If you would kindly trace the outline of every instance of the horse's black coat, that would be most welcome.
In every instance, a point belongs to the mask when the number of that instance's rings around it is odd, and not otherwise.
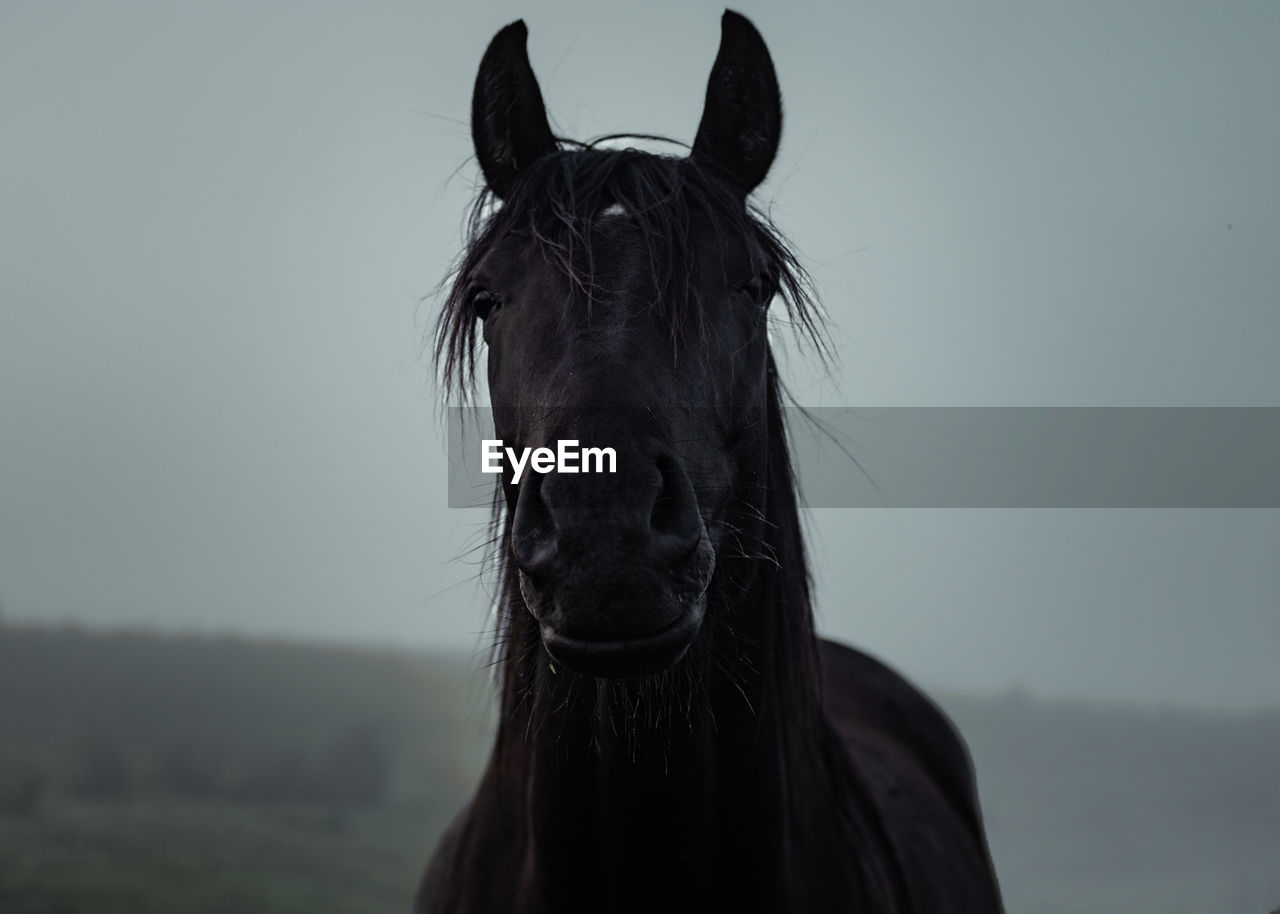
[[[766,45],[746,18],[726,11],[701,123],[687,159],[556,142],[526,52],[523,22],[500,30],[483,58],[473,98],[473,139],[487,186],[472,220],[472,237],[440,321],[437,352],[447,383],[467,388],[482,327],[497,437],[518,448],[570,438],[618,449],[617,477],[558,474],[503,481],[498,503],[500,719],[493,753],[474,798],[452,823],[424,874],[416,912],[992,912],[1001,910],[966,748],[942,713],[904,680],[868,656],[814,637],[810,588],[781,407],[782,394],[766,332],[770,299],[782,297],[794,323],[818,337],[803,272],[779,237],[746,203],[775,157],[782,123],[778,87]]]

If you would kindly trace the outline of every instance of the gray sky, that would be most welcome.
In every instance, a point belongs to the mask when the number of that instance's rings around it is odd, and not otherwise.
[[[488,621],[474,554],[454,559],[484,533],[479,512],[448,510],[436,391],[420,343],[435,310],[429,295],[458,250],[461,218],[477,179],[465,121],[476,64],[493,31],[518,16],[529,22],[531,58],[559,132],[579,138],[626,130],[691,139],[718,38],[719,5],[683,1],[640,4],[176,3],[0,4],[0,599],[9,618],[388,643],[478,645]],[[810,405],[1280,405],[1280,106],[1280,5],[1154,2],[867,5],[809,2],[742,5],[770,42],[787,106],[783,152],[761,194],[812,269],[832,317],[843,364],[824,379],[803,358],[786,360],[798,399]],[[812,515],[823,630],[870,648],[925,684],[1233,706],[1280,704],[1280,511],[833,511]]]

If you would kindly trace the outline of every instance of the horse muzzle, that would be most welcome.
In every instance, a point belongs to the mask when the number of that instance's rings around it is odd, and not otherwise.
[[[645,676],[663,671],[680,661],[698,635],[706,613],[707,592],[715,566],[715,553],[687,475],[672,457],[647,458],[613,477],[551,473],[521,482],[513,519],[511,545],[523,598],[540,627],[543,645],[554,660],[577,672],[602,677]]]

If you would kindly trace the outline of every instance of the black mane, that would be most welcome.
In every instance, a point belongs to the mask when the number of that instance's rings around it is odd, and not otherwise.
[[[574,294],[589,305],[595,298],[595,270],[589,242],[594,222],[611,206],[620,205],[645,238],[653,281],[666,308],[673,345],[678,345],[690,326],[702,326],[702,304],[692,280],[693,263],[691,237],[693,213],[708,215],[721,238],[755,241],[748,249],[762,251],[764,262],[752,265],[768,274],[785,306],[790,323],[824,355],[827,344],[810,278],[771,219],[694,159],[654,154],[632,148],[604,149],[595,145],[613,136],[582,145],[562,140],[562,148],[530,164],[508,200],[499,205],[491,190],[483,189],[473,203],[466,225],[466,251],[446,282],[452,285],[436,324],[434,352],[446,394],[456,393],[464,403],[473,394],[477,321],[468,306],[467,295],[475,267],[499,239],[512,232],[530,232],[547,264],[552,265],[567,279]]]

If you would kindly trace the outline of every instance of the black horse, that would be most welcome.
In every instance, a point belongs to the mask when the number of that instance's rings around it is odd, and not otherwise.
[[[898,675],[862,653],[815,637],[808,576],[777,375],[767,335],[771,299],[784,301],[791,323],[821,340],[803,271],[769,223],[747,203],[776,156],[781,124],[780,98],[771,58],[758,32],[743,16],[727,11],[692,152],[684,158],[556,140],[527,56],[523,21],[502,28],[484,55],[474,89],[471,130],[486,186],[472,215],[471,238],[440,320],[436,352],[446,384],[466,390],[473,379],[478,334],[485,340],[496,437],[518,450],[567,440],[616,449],[617,473],[526,472],[518,484],[507,466],[498,496],[500,717],[494,749],[477,793],[449,827],[424,875],[415,905],[418,912],[992,912],[1002,910],[966,748],[943,713]]]

